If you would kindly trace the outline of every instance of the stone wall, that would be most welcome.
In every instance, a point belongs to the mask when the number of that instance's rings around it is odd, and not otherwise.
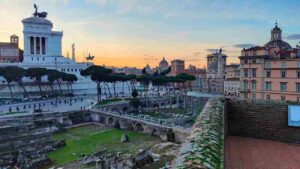
[[[189,137],[187,141],[183,144],[177,157],[172,166],[172,168],[177,169],[184,169],[197,168],[202,169],[215,168],[224,169],[224,102],[219,98],[211,98],[206,104],[204,108],[201,112],[194,124],[192,133]]]
[[[228,129],[228,135],[240,136],[247,137],[263,139],[293,143],[300,143],[300,128],[288,126],[288,104],[283,102],[256,101],[236,100],[227,100],[228,106],[227,116],[228,122],[227,121]]]

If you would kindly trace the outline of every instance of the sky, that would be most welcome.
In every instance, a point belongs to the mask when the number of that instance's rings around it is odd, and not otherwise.
[[[63,31],[63,55],[67,56],[67,52],[71,53],[71,44],[75,43],[77,60],[84,61],[84,57],[89,53],[95,56],[94,62],[99,65],[116,66],[132,66],[141,68],[148,64],[152,67],[156,66],[164,56],[169,62],[174,59],[182,59],[186,61],[186,66],[191,64],[201,68],[206,66],[206,55],[211,52],[222,47],[227,55],[229,63],[239,63],[238,57],[242,48],[257,45],[263,45],[270,40],[270,30],[274,27],[276,20],[283,31],[283,38],[294,47],[300,41],[299,0],[200,0],[0,0],[0,42],[9,41],[9,36],[16,33],[21,39],[20,47],[23,48],[22,19],[31,16],[34,11],[33,4],[37,4],[40,11],[48,11],[48,19],[54,23],[54,30]]]

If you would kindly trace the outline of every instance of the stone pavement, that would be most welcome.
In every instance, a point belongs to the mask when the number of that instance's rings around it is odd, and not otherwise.
[[[294,145],[281,142],[272,141],[249,138],[246,138],[233,136],[229,136],[226,141],[225,154],[225,161],[226,169],[300,169],[300,145]]]

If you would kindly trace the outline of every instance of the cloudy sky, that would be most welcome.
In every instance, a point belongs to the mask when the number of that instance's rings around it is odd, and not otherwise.
[[[270,39],[270,31],[276,20],[282,29],[285,40],[294,46],[300,41],[299,0],[223,0],[0,0],[0,41],[8,41],[11,34],[18,34],[23,40],[21,20],[30,16],[34,11],[33,6],[35,2],[39,7],[39,11],[48,11],[48,19],[54,23],[54,30],[63,30],[64,34],[63,41],[63,55],[71,51],[71,44],[75,42],[78,61],[82,61],[85,54],[90,53],[96,57],[95,62],[100,65],[121,66],[131,66],[142,67],[148,63],[152,66],[156,66],[163,56],[169,61],[176,58],[186,60],[187,64],[191,64],[201,67],[206,66],[205,57],[209,52],[222,47],[229,57],[229,62],[238,62],[237,56],[239,55],[241,48],[253,45],[262,45]],[[23,42],[20,47],[23,48]]]

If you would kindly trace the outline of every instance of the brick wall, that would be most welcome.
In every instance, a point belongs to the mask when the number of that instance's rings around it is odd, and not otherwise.
[[[288,105],[285,105],[277,103],[262,103],[260,102],[240,100],[236,101],[227,101],[228,110],[226,114],[227,116],[228,123],[227,125],[228,135],[232,135],[270,140],[287,142],[292,143],[300,143],[300,127],[288,127]]]

